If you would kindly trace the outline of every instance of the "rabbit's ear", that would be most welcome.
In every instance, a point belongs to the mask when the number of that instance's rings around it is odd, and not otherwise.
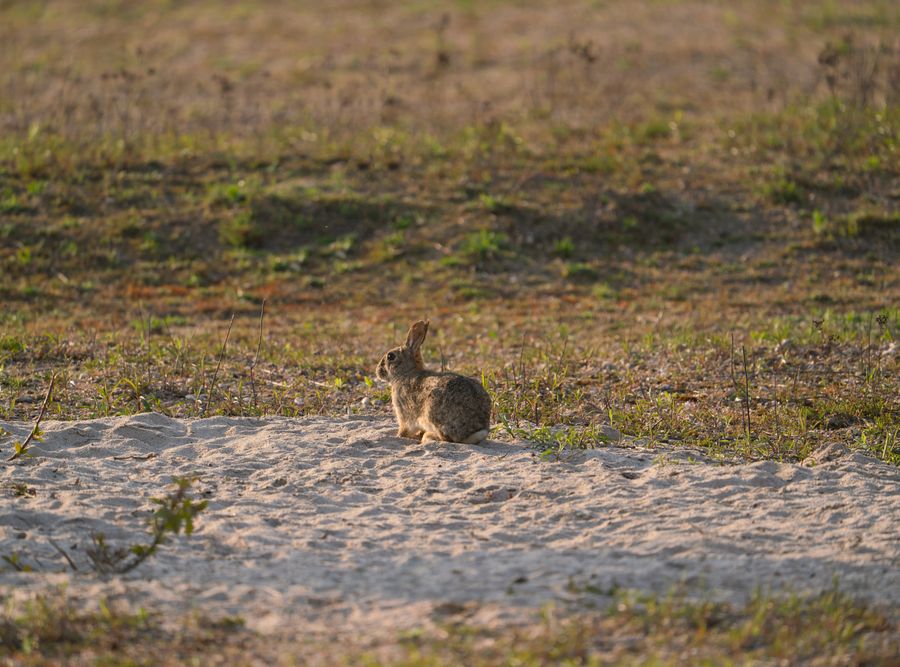
[[[425,320],[420,320],[413,324],[409,330],[406,341],[405,346],[413,351],[417,351],[423,343],[426,337],[429,324],[429,321]]]

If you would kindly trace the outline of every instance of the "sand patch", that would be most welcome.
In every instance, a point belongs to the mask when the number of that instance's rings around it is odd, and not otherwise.
[[[900,603],[900,470],[858,453],[844,452],[814,467],[766,462],[742,465],[688,463],[688,454],[614,446],[580,453],[560,462],[542,461],[527,444],[488,442],[481,445],[421,444],[395,437],[392,420],[372,417],[177,420],[157,414],[75,422],[46,422],[46,440],[33,447],[34,459],[1,468],[0,555],[15,553],[39,572],[19,573],[0,568],[0,587],[25,594],[64,582],[75,599],[105,598],[153,608],[242,616],[250,627],[267,633],[302,627],[311,632],[388,633],[452,615],[498,623],[524,618],[548,601],[563,605],[604,604],[614,586],[664,593],[680,583],[696,594],[740,603],[759,585],[772,591],[812,592],[830,587],[834,576],[852,594],[892,607]],[[89,572],[84,551],[94,530],[105,533],[109,541],[127,545],[142,540],[151,497],[162,495],[172,476],[199,476],[196,493],[210,502],[191,538],[176,538],[157,555],[129,575],[104,578]],[[65,547],[82,571],[71,573],[49,539]],[[15,498],[9,483],[25,483],[35,494]],[[0,424],[18,437],[28,433],[30,424]],[[8,439],[0,444],[3,454],[11,450]]]

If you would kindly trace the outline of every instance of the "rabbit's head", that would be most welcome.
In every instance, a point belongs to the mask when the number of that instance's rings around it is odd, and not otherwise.
[[[376,377],[381,380],[391,382],[400,378],[412,376],[425,369],[421,354],[421,346],[426,337],[430,321],[420,320],[413,324],[410,328],[404,345],[388,351],[381,359],[376,370]]]

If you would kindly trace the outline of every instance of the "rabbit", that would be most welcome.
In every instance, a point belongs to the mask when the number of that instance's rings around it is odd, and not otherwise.
[[[376,377],[391,384],[392,403],[399,426],[398,436],[419,439],[424,443],[431,441],[444,441],[468,444],[477,444],[487,438],[490,431],[491,399],[484,387],[472,378],[450,372],[436,372],[425,369],[420,349],[427,335],[429,321],[421,320],[414,323],[409,330],[405,344],[389,351],[382,357],[376,370]]]

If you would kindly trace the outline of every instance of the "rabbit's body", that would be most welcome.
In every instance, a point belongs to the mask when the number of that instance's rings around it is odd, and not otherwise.
[[[391,384],[393,408],[399,424],[398,435],[428,441],[435,440],[475,444],[488,437],[490,425],[491,401],[483,386],[472,378],[449,372],[433,372],[424,368],[420,348],[427,332],[428,323],[420,321],[412,325],[405,345],[385,353],[375,374]]]

